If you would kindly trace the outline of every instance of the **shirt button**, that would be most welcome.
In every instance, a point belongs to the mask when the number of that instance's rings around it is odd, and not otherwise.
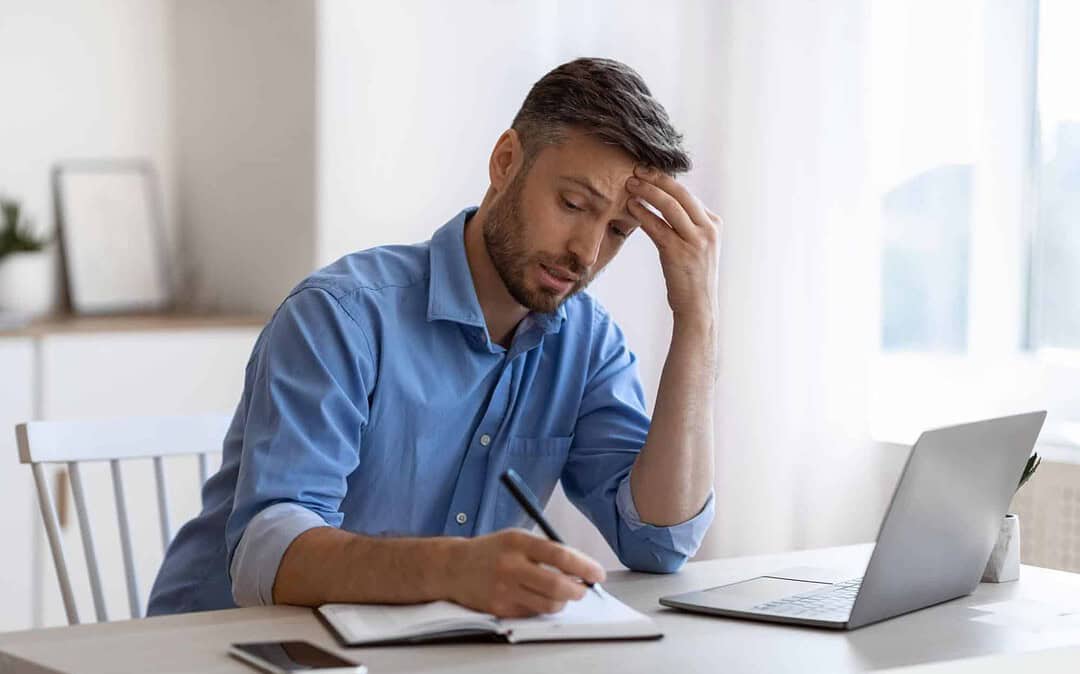
[[[460,525],[464,525],[468,519],[467,515],[463,512],[459,512],[456,516],[456,522]]]
[[[479,440],[481,445],[485,447],[489,445],[491,441],[491,437],[487,434],[483,434]]]

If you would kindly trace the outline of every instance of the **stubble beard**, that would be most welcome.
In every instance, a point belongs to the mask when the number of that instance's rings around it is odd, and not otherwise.
[[[510,294],[517,303],[533,312],[542,313],[553,313],[565,301],[585,288],[591,280],[586,268],[577,257],[569,253],[559,259],[551,259],[543,255],[531,255],[526,248],[523,235],[525,228],[520,205],[524,183],[525,171],[520,171],[508,187],[506,191],[493,205],[484,224],[483,236],[488,253],[499,276]],[[538,263],[561,267],[580,277],[565,295],[543,287],[530,287],[526,280],[531,270]]]

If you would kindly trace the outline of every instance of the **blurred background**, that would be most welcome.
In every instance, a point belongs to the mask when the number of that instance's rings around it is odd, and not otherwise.
[[[33,419],[231,411],[239,397],[244,364],[259,328],[291,287],[308,273],[355,249],[423,240],[465,205],[478,204],[487,186],[487,156],[534,81],[559,63],[584,55],[621,59],[639,71],[685,135],[695,166],[684,181],[725,220],[721,272],[721,373],[717,415],[717,515],[699,559],[872,541],[911,442],[928,427],[1037,408],[1050,410],[1039,448],[1048,461],[1013,504],[1024,520],[1024,562],[1080,570],[1080,194],[1079,4],[1068,0],[793,0],[353,2],[340,0],[0,0],[0,195],[19,204],[21,230],[42,249],[0,255],[0,307],[10,318],[0,335],[0,537],[15,553],[0,561],[0,631],[64,622],[27,467],[18,463],[11,425]],[[171,299],[165,312],[88,317],[76,315],[57,240],[57,196],[51,176],[58,162],[142,159],[156,175],[162,259]],[[672,324],[655,250],[637,235],[591,288],[626,331],[652,404]],[[549,508],[573,542],[611,566],[618,564],[592,528],[558,494]],[[170,491],[175,523],[198,509],[197,482]],[[154,545],[139,557],[139,583],[148,589],[162,553]],[[127,483],[136,497],[153,501],[150,474],[135,466]],[[113,520],[98,531],[105,565],[118,564]],[[112,509],[106,475],[86,474],[90,498]],[[120,577],[107,582],[108,604],[123,613]],[[71,567],[80,567],[78,537],[65,522]],[[133,532],[152,542],[153,508]],[[109,268],[111,257],[100,253],[88,267]]]

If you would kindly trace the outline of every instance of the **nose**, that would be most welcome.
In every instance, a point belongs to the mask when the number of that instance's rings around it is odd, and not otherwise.
[[[581,227],[570,241],[568,248],[571,253],[577,257],[580,263],[591,269],[597,262],[605,231],[605,226]]]

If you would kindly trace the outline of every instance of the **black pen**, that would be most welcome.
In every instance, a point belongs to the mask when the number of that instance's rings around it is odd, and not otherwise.
[[[512,468],[508,468],[501,476],[501,480],[524,510],[540,527],[551,541],[565,545],[564,541],[545,518],[534,494],[525,482]],[[586,586],[601,596],[594,583],[581,579]]]

